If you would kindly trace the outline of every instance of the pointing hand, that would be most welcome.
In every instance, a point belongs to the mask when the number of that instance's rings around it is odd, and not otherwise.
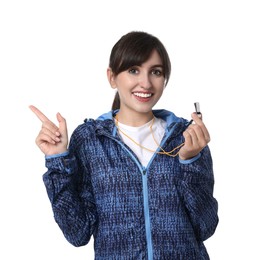
[[[34,106],[29,106],[29,107],[42,123],[42,127],[35,141],[37,145],[44,154],[47,155],[59,154],[67,151],[68,139],[67,127],[66,120],[58,112],[56,116],[59,124],[59,126],[57,126],[44,115],[39,109]]]

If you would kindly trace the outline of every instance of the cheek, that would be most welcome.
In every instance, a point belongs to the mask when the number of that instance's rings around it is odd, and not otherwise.
[[[159,77],[153,76],[155,77],[151,77],[152,82],[154,86],[158,88],[162,88],[163,87],[164,89],[165,83],[165,78],[163,77]]]
[[[125,74],[124,76],[123,73],[121,73],[117,75],[115,79],[116,84],[119,86],[121,86],[126,80]]]
[[[136,87],[136,82],[134,80],[130,80],[130,79],[126,77],[127,78],[122,78],[117,81],[116,82],[116,87],[118,90],[118,91],[122,92],[120,91],[124,92],[122,91],[128,91],[134,87],[135,85]]]
[[[160,87],[159,87],[157,91],[157,96],[156,94],[158,100],[159,99],[160,99],[163,94],[165,87],[166,86],[162,86]]]
[[[162,94],[165,88],[165,84],[164,79],[163,81],[157,82],[157,86],[158,92]]]

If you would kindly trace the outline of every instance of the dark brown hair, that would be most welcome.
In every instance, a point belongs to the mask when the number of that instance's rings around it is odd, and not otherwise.
[[[110,56],[109,66],[115,76],[133,66],[139,66],[148,60],[152,52],[155,50],[157,51],[162,61],[164,77],[165,77],[165,84],[166,86],[170,77],[171,69],[171,65],[169,57],[167,52],[164,46],[158,38],[152,35],[145,32],[133,31],[121,37],[113,47]],[[117,91],[112,106],[113,111],[120,108],[120,99]]]

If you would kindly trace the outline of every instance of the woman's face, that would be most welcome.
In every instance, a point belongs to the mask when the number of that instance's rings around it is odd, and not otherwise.
[[[142,113],[151,113],[153,106],[157,103],[161,96],[163,92],[165,85],[165,80],[163,68],[161,59],[157,51],[154,50],[151,55],[149,59],[140,66],[135,66],[131,67],[127,70],[120,73],[115,77],[109,68],[108,71],[108,78],[112,88],[116,88],[118,91],[120,99],[120,112],[123,113]]]

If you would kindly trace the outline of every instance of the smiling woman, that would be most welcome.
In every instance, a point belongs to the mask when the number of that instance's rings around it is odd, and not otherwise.
[[[92,235],[94,239],[95,259],[210,259],[203,241],[213,235],[218,223],[218,204],[213,195],[214,177],[209,147],[210,135],[201,118],[196,113],[192,114],[193,124],[169,111],[163,109],[155,110],[153,108],[162,95],[170,77],[171,66],[167,51],[159,39],[148,33],[135,31],[124,35],[113,47],[107,72],[109,83],[117,92],[112,110],[94,119],[89,119],[75,129],[68,144],[67,124],[62,114],[57,114],[58,125],[56,125],[34,106],[29,106],[42,123],[42,128],[36,139],[37,145],[45,155],[47,171],[43,178],[54,213],[55,219],[67,240],[75,246],[87,245]]]
[[[133,64],[131,68],[120,72],[118,74],[114,74],[114,70],[110,67],[107,71],[109,81],[112,87],[117,89],[118,97],[114,97],[120,99],[120,107],[116,107],[115,109],[119,109],[118,115],[119,121],[125,124],[130,125],[137,126],[142,125],[152,119],[153,117],[152,109],[157,102],[160,98],[163,92],[165,85],[165,76],[163,67],[161,59],[157,51],[153,50],[151,54],[147,60],[139,66]]]
[[[158,84],[162,87],[167,85],[170,75],[171,69],[171,65],[169,57],[167,51],[163,45],[156,37],[152,37],[148,34],[137,32],[133,32],[125,35],[115,44],[111,52],[108,73],[108,77],[109,81],[113,88],[116,87],[114,83],[114,76],[116,76],[122,72],[126,71],[132,74],[137,74],[136,79],[142,81],[140,87],[145,89],[138,91],[136,96],[142,96],[138,93],[144,94],[146,90],[146,84],[150,84],[150,78],[153,80],[153,76],[149,78],[146,74],[150,74],[155,76],[155,80],[157,79]],[[119,92],[117,92],[111,109],[120,109],[120,101]],[[152,57],[152,64],[145,63],[143,67],[147,65],[147,71],[145,71],[146,67],[142,72],[140,72],[141,66],[144,62],[148,60],[151,55]],[[162,85],[162,78],[164,81]],[[147,93],[151,95],[154,93]],[[132,48],[133,45],[136,48]],[[148,80],[147,82],[142,80]]]

